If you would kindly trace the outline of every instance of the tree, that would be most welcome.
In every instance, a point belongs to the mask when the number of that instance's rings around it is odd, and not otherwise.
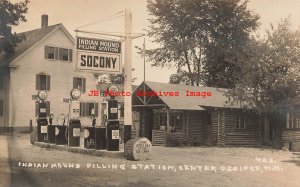
[[[124,84],[125,76],[125,69],[123,65],[122,68],[121,74],[108,74],[108,81],[112,83],[119,84]],[[134,77],[131,82],[134,83],[134,81],[138,78]],[[136,69],[132,68],[132,72],[133,71]]]
[[[230,87],[234,86],[232,80],[235,80],[235,73],[229,73],[230,70],[235,71],[239,70],[235,67],[238,62],[238,52],[247,41],[251,32],[257,28],[259,17],[247,9],[247,1],[235,0],[228,1],[222,0],[166,0],[162,1],[156,0],[148,0],[148,11],[152,17],[149,20],[151,24],[147,35],[153,38],[155,43],[159,44],[159,47],[150,50],[146,50],[146,54],[153,65],[163,67],[167,66],[172,67],[176,67],[179,75],[185,84],[194,85],[198,86],[202,84],[211,86],[226,87]]]
[[[268,118],[269,122],[275,127],[275,137],[280,138],[281,136],[281,124],[284,124],[285,117],[282,112],[282,104],[289,98],[299,95],[300,91],[300,73],[300,31],[291,31],[291,25],[290,20],[287,18],[278,23],[276,29],[272,24],[270,29],[267,33],[267,37],[264,39],[257,39],[248,44],[248,55],[240,65],[241,72],[239,74],[239,79],[236,85],[236,87],[231,94],[231,101],[242,103],[244,107],[256,109],[259,113]],[[240,101],[248,101],[246,103]]]
[[[28,9],[27,6],[28,2],[29,4],[29,0],[25,0],[25,1],[13,4],[9,2],[11,1],[5,0],[1,0],[0,3],[0,52],[3,51],[8,55],[14,53],[14,48],[16,44],[18,41],[14,34],[12,34],[11,30],[11,26],[17,26],[22,20],[22,22],[26,22],[25,14],[26,14]]]

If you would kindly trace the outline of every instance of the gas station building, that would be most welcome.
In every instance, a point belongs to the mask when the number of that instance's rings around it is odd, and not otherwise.
[[[26,130],[31,125],[36,125],[37,105],[38,100],[37,93],[41,90],[47,91],[48,96],[46,100],[47,104],[47,116],[53,113],[53,124],[62,124],[65,118],[67,119],[69,107],[70,91],[75,88],[81,90],[80,107],[80,118],[82,126],[88,126],[92,124],[92,117],[95,116],[96,120],[96,126],[104,125],[104,115],[107,109],[106,97],[102,95],[96,96],[89,96],[90,90],[96,90],[103,83],[99,81],[98,74],[80,71],[76,71],[75,60],[76,62],[75,45],[75,40],[62,24],[48,26],[48,16],[43,14],[40,28],[33,30],[17,34],[18,39],[22,41],[15,46],[15,53],[9,57],[0,52],[0,130],[5,131],[9,130],[22,131]],[[123,114],[123,98],[119,98],[119,114],[120,124],[122,124]]]

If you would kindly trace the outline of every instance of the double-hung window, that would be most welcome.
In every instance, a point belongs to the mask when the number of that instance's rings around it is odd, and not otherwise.
[[[83,117],[90,117],[94,115],[96,117],[98,117],[98,103],[90,102],[80,102],[80,116]]]
[[[50,91],[50,75],[42,74],[37,74],[36,77],[36,90],[45,90]]]
[[[73,87],[74,89],[78,89],[83,93],[85,93],[86,89],[85,86],[86,88],[86,79],[81,77],[73,77]]]
[[[236,129],[245,129],[246,127],[246,122],[245,117],[241,116],[237,116],[236,119]]]
[[[50,60],[58,60],[66,62],[72,62],[72,49],[62,48],[49,46],[45,46],[45,59]]]

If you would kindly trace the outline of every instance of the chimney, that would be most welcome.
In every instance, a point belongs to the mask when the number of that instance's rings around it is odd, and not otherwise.
[[[48,25],[48,15],[45,14],[41,16],[41,28],[46,28]]]

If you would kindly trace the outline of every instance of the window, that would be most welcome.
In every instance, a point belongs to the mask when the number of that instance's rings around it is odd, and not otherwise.
[[[50,115],[50,101],[43,101],[46,102],[46,116],[49,117]],[[35,101],[35,115],[38,116],[39,110],[39,101]]]
[[[48,46],[45,46],[45,59],[52,60],[58,59],[57,58],[57,51],[56,53],[57,48]]]
[[[86,83],[86,79],[85,78],[73,77],[73,87],[74,89],[78,89],[83,93],[85,93],[86,88],[85,90],[86,85],[85,87]]]
[[[3,100],[0,100],[0,116],[3,116],[4,114],[4,105]]]
[[[90,116],[95,115],[95,117],[98,117],[98,103],[90,102],[80,102],[80,117],[92,117]]]
[[[159,115],[159,122],[160,126],[167,126],[167,114],[166,113],[161,111],[161,113]]]
[[[176,128],[176,129],[180,129],[182,128],[183,118],[183,113],[181,112],[170,112],[170,117],[169,122],[171,127],[172,126]],[[159,125],[162,126],[167,126],[167,112],[165,111],[160,111],[159,114]]]
[[[237,116],[236,119],[236,129],[245,129],[246,127],[246,122],[245,117]]]
[[[45,59],[52,60],[59,60],[69,62],[73,61],[72,60],[72,49],[61,48],[48,46],[45,46]]]
[[[37,74],[36,77],[36,90],[45,90],[50,91],[50,75],[41,74]]]
[[[287,113],[287,123],[286,127],[289,128],[300,128],[300,113]]]
[[[183,120],[182,121],[183,115],[181,112],[173,112],[175,113],[171,113],[170,116],[170,126],[173,126],[177,129],[181,129]]]
[[[59,48],[59,60],[71,62],[72,60],[72,51],[71,49]]]

